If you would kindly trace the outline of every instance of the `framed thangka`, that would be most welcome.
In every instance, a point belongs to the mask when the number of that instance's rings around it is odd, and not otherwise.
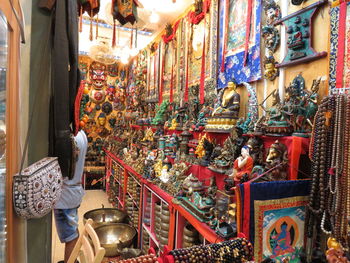
[[[221,88],[225,87],[230,80],[235,79],[237,83],[248,82],[259,80],[261,77],[260,52],[260,39],[261,31],[260,27],[261,15],[261,0],[220,0],[219,13],[219,72],[218,87]]]
[[[150,101],[157,101],[158,99],[159,76],[159,62],[160,58],[159,53],[160,55],[160,50],[159,43],[153,42],[150,47],[149,52],[148,74],[147,83],[147,100]]]
[[[199,98],[200,103],[203,104],[205,95],[207,92],[207,84],[216,82],[217,70],[217,34],[212,33],[217,31],[217,18],[218,0],[196,0],[192,10],[187,14],[185,21],[185,39],[186,47],[185,56],[186,66],[184,99],[187,101]]]
[[[259,262],[263,261],[266,258],[270,258],[279,263],[284,262],[283,259],[288,258],[290,263],[300,263],[300,254],[303,250],[305,237],[304,232],[306,206],[308,203],[308,196],[297,196],[289,198],[270,200],[254,200],[255,222],[255,230],[256,230],[254,246],[255,253],[255,259]]]

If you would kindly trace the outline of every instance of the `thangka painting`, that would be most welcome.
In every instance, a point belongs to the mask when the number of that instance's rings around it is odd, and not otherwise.
[[[344,2],[338,6],[331,8],[330,13],[330,64],[329,89],[331,90],[337,88],[349,88],[350,86],[350,20],[350,2]]]
[[[235,79],[238,83],[255,81],[261,79],[260,50],[260,38],[261,32],[260,28],[261,14],[261,0],[220,0],[219,19],[219,72],[218,87],[221,88],[225,87],[230,80]],[[248,43],[247,43],[247,25],[250,29]],[[245,57],[246,43],[248,46],[248,50],[245,64]],[[250,1],[251,5],[248,4]]]
[[[203,19],[198,25],[192,24],[192,31],[190,28],[189,51],[189,64],[188,68],[189,72],[188,74],[189,80],[189,86],[197,85],[200,81],[202,61],[203,50],[204,46],[204,33],[205,35],[205,48],[204,53],[206,57],[205,60],[205,68],[206,80],[210,75],[210,51],[209,53],[210,47],[210,14],[206,14],[206,19]]]
[[[261,201],[258,200],[254,201],[255,211],[255,226],[256,232],[254,246],[255,253],[255,258],[259,263],[266,258],[270,258],[274,260],[274,262],[281,263],[284,258],[288,258],[290,263],[300,263],[300,254],[304,245],[304,230],[306,206],[308,202],[308,197],[304,196],[298,196],[289,198]]]
[[[149,61],[148,65],[147,92],[147,99],[151,101],[155,101],[158,100],[158,96],[159,78],[159,69],[160,61],[159,52],[160,48],[158,44],[157,43],[153,43],[150,49]]]

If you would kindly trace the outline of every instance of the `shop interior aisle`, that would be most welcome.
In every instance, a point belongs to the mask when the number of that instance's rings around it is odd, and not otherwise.
[[[81,206],[78,210],[79,218],[79,229],[81,230],[83,227],[83,217],[84,213],[90,210],[102,207],[102,203],[106,207],[113,207],[108,201],[107,196],[105,192],[101,190],[86,190],[83,199]],[[57,235],[56,231],[56,227],[54,223],[54,219],[53,217],[52,232],[52,263],[56,263],[64,258],[64,244],[61,244]]]

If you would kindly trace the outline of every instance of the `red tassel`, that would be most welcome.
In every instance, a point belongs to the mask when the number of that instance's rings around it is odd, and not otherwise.
[[[113,20],[113,30],[112,45],[113,49],[116,45],[116,24],[114,18]]]
[[[79,32],[82,32],[82,21],[83,9],[81,5],[80,10],[79,25]]]
[[[98,16],[97,14],[96,27],[96,34],[95,39],[99,38],[98,37],[98,31],[99,21]]]

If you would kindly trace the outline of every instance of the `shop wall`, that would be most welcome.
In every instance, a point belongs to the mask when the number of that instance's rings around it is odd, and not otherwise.
[[[305,80],[308,90],[311,86],[313,80],[322,77],[319,93],[320,97],[321,98],[328,94],[328,71],[329,65],[328,54],[326,57],[310,62],[288,67],[282,68],[280,72],[280,77],[278,77],[273,81],[265,80],[263,79],[257,82],[257,92],[258,100],[260,103],[264,100],[265,96],[269,95],[274,89],[281,90],[288,86],[297,75],[301,73]],[[330,24],[329,7],[327,4],[323,6],[315,13],[312,31],[313,45],[316,52],[326,51],[329,55],[329,36]],[[287,10],[287,14],[290,14],[318,1],[316,0],[310,0],[299,6],[292,5],[290,0],[280,0],[279,3],[282,9],[284,4]],[[281,47],[286,45],[281,44],[274,54],[275,59],[279,62],[283,60],[281,56]],[[262,52],[261,57],[263,60],[265,47],[262,41]],[[280,79],[283,74],[285,75],[284,81],[280,83]],[[267,106],[271,106],[271,99],[267,100]],[[263,15],[262,25],[264,24],[265,18]],[[260,108],[260,114],[264,113]]]

